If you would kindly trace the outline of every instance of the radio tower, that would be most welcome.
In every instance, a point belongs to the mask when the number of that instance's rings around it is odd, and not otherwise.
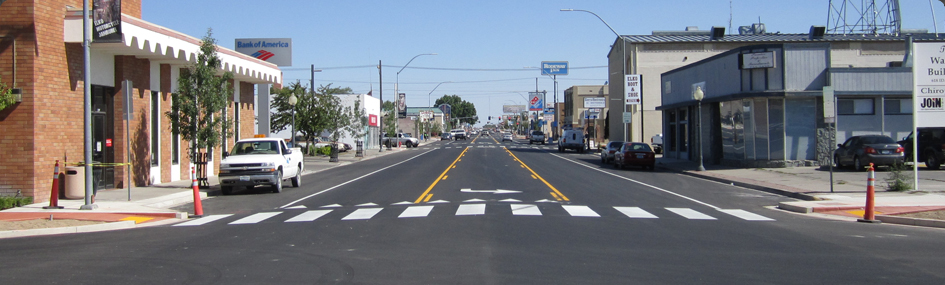
[[[827,33],[838,34],[870,34],[874,35],[881,34],[898,35],[901,28],[901,20],[899,4],[898,0],[877,1],[873,0],[829,0]]]

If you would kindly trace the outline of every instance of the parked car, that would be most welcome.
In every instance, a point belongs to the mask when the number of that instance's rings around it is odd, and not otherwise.
[[[658,134],[651,137],[651,144],[654,150],[654,153],[659,154],[661,154],[663,150],[663,136],[662,134]]]
[[[607,164],[613,162],[615,157],[615,153],[620,150],[624,142],[620,141],[611,141],[606,145],[604,149],[601,150],[601,160],[602,164]]]
[[[395,147],[401,145],[408,147],[406,148],[417,147],[419,144],[419,140],[410,136],[409,134],[403,133],[399,133],[394,137],[390,137],[386,134],[383,135],[382,142],[383,145],[387,145],[390,144],[390,146]]]
[[[581,130],[565,130],[560,138],[559,137],[558,148],[559,152],[562,152],[567,149],[572,149],[581,153],[585,153],[584,135]]]
[[[513,135],[510,133],[504,133],[502,137],[502,142],[507,141],[505,140],[512,142],[513,140]]]
[[[918,128],[919,137],[918,144],[919,154],[918,159],[926,164],[927,168],[935,170],[940,169],[941,165],[945,159],[945,127],[930,127],[928,128]],[[902,140],[898,142],[905,150],[905,161],[912,161],[913,156],[912,153],[913,141],[912,143],[913,134],[911,133]]]
[[[640,166],[646,169],[655,170],[655,154],[649,145],[645,143],[640,143],[632,142],[630,143],[624,143],[619,151],[615,153],[614,164],[614,168],[622,169],[629,165]]]
[[[890,137],[882,135],[865,135],[863,136],[854,136],[849,138],[843,143],[838,145],[834,155],[834,160],[837,168],[842,168],[847,165],[851,166],[854,170],[864,170],[869,163],[873,163],[876,166],[890,166],[904,163],[904,155],[905,151],[903,147]]]
[[[545,138],[545,136],[543,132],[539,130],[533,130],[529,138],[529,144],[536,142],[540,143],[544,145],[546,143]]]

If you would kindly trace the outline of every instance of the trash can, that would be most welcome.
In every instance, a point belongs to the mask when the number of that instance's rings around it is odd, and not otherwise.
[[[65,173],[65,182],[64,180],[65,188],[65,199],[83,199],[85,196],[85,167],[71,167],[67,166]]]

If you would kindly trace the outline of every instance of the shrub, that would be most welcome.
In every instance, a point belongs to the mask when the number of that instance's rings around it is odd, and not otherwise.
[[[330,146],[326,146],[318,149],[318,153],[322,155],[326,155],[326,156],[331,154],[331,148]]]
[[[888,177],[884,180],[887,184],[887,191],[907,191],[912,189],[912,186],[910,182],[910,177],[902,172],[903,169],[905,169],[905,165],[899,164],[895,164],[890,167],[890,171]]]
[[[0,197],[0,210],[24,206],[32,203],[32,197]]]

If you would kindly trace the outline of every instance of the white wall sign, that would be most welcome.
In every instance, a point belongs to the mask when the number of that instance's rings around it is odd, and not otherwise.
[[[913,69],[914,79],[913,96],[914,112],[916,127],[932,127],[943,126],[945,119],[945,106],[942,105],[945,100],[945,42],[924,42],[922,43],[913,43],[914,64]]]
[[[775,68],[775,58],[773,50],[768,52],[752,53],[741,54],[741,69],[771,68]]]
[[[235,39],[235,51],[249,55],[255,58],[275,64],[278,66],[292,66],[292,38],[251,38],[249,39]]]
[[[584,98],[584,108],[605,108],[606,106],[606,102],[607,98],[603,97],[592,97],[588,98]]]
[[[625,98],[624,96],[625,105],[637,105],[641,104],[642,100],[642,75],[638,74],[633,74],[629,75],[625,75],[624,88],[625,86]]]

